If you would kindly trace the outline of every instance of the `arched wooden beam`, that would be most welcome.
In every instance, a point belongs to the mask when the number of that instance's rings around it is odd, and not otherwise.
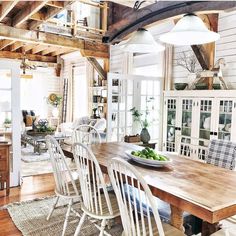
[[[137,11],[132,11],[128,16],[123,18],[121,14],[119,21],[109,26],[108,31],[103,38],[103,42],[112,43],[119,41],[126,36],[131,33],[135,31],[139,28],[144,27],[153,23],[190,12],[210,12],[214,11],[215,12],[224,10],[236,7],[236,1],[200,1],[202,2],[196,1],[158,1],[158,2],[143,8]]]

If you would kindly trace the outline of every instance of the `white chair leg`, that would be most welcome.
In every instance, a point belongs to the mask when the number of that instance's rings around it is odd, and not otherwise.
[[[112,220],[108,220],[107,223],[107,228],[110,229],[111,229],[111,228],[113,224]]]
[[[63,228],[62,236],[66,235],[65,234],[65,233],[67,226],[68,222],[71,209],[73,202],[72,198],[69,202],[67,211],[64,223]]]
[[[76,229],[74,236],[78,236],[80,232],[82,226],[84,222],[86,215],[86,213],[83,213],[83,214]]]
[[[59,196],[57,196],[55,201],[47,217],[47,220],[49,220],[52,214],[55,209],[59,199]]]
[[[101,230],[99,236],[103,236],[104,234],[104,232],[106,224],[106,219],[103,219],[101,225]]]

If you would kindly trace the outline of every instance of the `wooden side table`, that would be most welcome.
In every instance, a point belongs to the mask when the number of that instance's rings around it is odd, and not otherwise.
[[[11,143],[9,142],[5,143],[0,143],[0,190],[4,190],[5,186],[6,186],[6,195],[9,195],[10,189],[10,164],[9,166],[10,158],[10,149]]]
[[[127,143],[132,143],[136,145],[138,145],[144,147],[148,147],[154,149],[155,149],[157,143],[153,142],[149,143],[145,143],[145,144],[141,142],[129,142]]]

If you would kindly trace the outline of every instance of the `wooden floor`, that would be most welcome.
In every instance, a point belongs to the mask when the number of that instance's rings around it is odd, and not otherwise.
[[[54,180],[52,174],[44,174],[42,175],[26,177],[23,178],[23,184],[19,187],[15,188],[11,188],[10,193],[11,194],[7,197],[4,196],[4,192],[0,191],[0,207],[4,205],[9,203],[22,201],[35,199],[36,198],[41,198],[47,196],[53,195],[54,193]],[[0,211],[0,236],[15,236],[22,235],[18,229],[16,228],[9,215],[7,211],[8,210],[4,210]]]

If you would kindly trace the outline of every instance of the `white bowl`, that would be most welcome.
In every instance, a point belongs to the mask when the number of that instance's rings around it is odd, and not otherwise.
[[[169,159],[166,161],[162,161],[146,159],[132,155],[131,152],[134,150],[128,150],[124,153],[126,153],[128,157],[134,161],[144,165],[156,167],[162,167],[172,162],[172,160],[171,159],[167,157]],[[158,152],[158,154],[160,154],[164,156],[165,156],[165,154],[161,152]]]

